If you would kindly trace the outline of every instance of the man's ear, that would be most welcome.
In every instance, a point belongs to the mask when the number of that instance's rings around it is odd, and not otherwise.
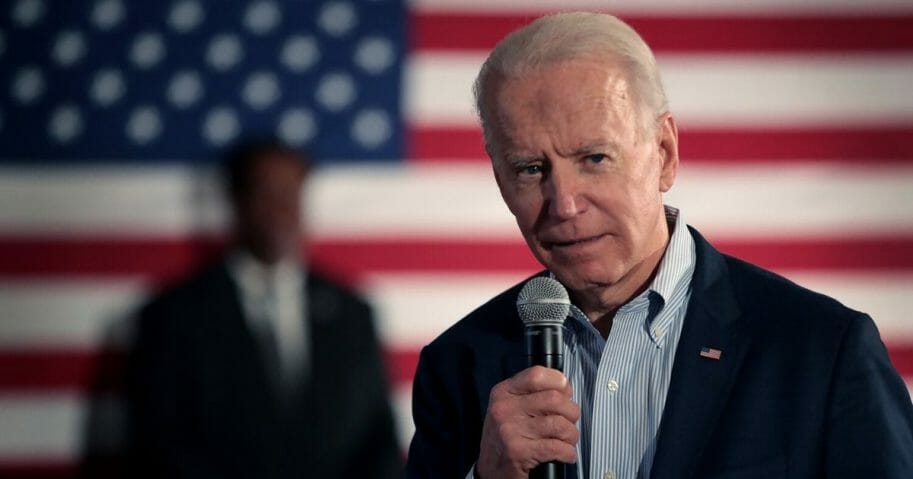
[[[659,184],[659,190],[664,193],[669,191],[673,185],[675,180],[679,161],[678,142],[678,132],[675,120],[671,113],[664,113],[657,121],[657,128],[656,137],[658,154],[661,161],[661,172]]]

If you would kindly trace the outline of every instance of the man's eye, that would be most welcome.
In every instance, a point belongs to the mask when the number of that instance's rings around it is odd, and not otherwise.
[[[542,168],[541,165],[529,165],[525,167],[524,167],[523,171],[527,174],[538,174],[542,172]]]
[[[528,175],[537,175],[543,172],[543,166],[539,164],[528,164],[526,165],[518,165],[517,170],[519,174]]]
[[[592,163],[600,163],[608,159],[608,156],[604,154],[590,154],[585,157],[586,160]]]

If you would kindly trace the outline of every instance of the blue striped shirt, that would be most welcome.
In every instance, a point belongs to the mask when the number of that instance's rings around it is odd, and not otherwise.
[[[581,434],[578,449],[577,477],[581,479],[632,479],[649,477],[655,451],[657,435],[669,386],[675,353],[690,296],[690,285],[696,261],[695,244],[677,209],[666,206],[666,214],[672,235],[652,283],[644,292],[620,308],[616,314],[608,338],[604,339],[579,308],[572,306],[572,315],[565,323],[566,373],[574,389],[574,401],[580,405],[583,414],[577,425]]]

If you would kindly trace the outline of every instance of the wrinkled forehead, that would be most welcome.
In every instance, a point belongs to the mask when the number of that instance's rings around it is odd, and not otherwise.
[[[554,75],[543,73],[534,76],[519,78],[506,78],[495,91],[493,111],[497,116],[509,116],[519,110],[525,113],[552,114],[563,112],[581,112],[595,108],[603,108],[610,105],[628,102],[630,95],[629,81],[622,75],[607,75],[603,72],[591,72],[579,71],[568,74]]]
[[[577,129],[582,133],[595,129],[603,131],[610,126],[615,129],[637,129],[636,104],[632,98],[631,85],[625,70],[603,63],[574,61],[556,65],[549,69],[541,69],[518,75],[506,75],[502,74],[492,77],[489,87],[487,128],[491,140],[498,143],[507,142],[502,146],[518,146],[513,143],[522,143],[525,137],[542,134],[544,130],[563,136],[573,135]]]
[[[507,66],[505,70],[501,70],[494,66],[490,66],[485,69],[484,77],[480,79],[484,84],[483,92],[487,98],[483,99],[485,103],[491,104],[493,99],[503,95],[504,90],[510,90],[518,83],[522,83],[532,79],[539,79],[543,77],[566,76],[574,73],[578,74],[577,82],[582,78],[595,79],[597,83],[610,73],[616,79],[622,80],[623,84],[614,85],[629,88],[631,74],[629,62],[620,57],[609,55],[598,56],[590,55],[559,59],[553,59],[533,63],[515,62]],[[562,85],[569,89],[574,89],[580,85]],[[594,87],[601,90],[600,85]]]

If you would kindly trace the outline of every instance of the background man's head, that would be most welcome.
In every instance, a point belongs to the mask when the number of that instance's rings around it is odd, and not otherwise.
[[[225,161],[225,171],[227,191],[233,215],[236,239],[239,245],[261,261],[271,264],[285,258],[294,258],[299,255],[302,224],[301,213],[301,193],[303,182],[310,169],[310,158],[303,153],[275,139],[244,141],[229,152]]]

